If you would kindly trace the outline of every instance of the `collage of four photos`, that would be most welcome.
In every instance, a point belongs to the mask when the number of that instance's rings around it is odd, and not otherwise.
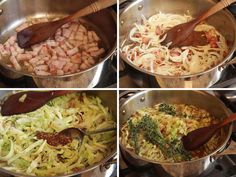
[[[0,165],[0,177],[236,177],[236,32],[236,0],[53,0],[0,0]]]

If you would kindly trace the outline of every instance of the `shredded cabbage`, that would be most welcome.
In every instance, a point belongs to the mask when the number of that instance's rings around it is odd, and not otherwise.
[[[30,175],[43,176],[49,176],[73,173],[74,171],[78,171],[100,161],[115,149],[116,136],[116,132],[110,132],[84,137],[83,141],[75,139],[70,143],[64,146],[51,146],[44,140],[37,139],[36,134],[37,131],[54,133],[70,127],[78,127],[91,131],[104,128],[113,127],[116,125],[111,113],[108,108],[103,106],[100,98],[86,95],[85,93],[74,93],[56,98],[37,110],[30,113],[11,116],[4,116],[0,115],[0,167],[16,172]]]

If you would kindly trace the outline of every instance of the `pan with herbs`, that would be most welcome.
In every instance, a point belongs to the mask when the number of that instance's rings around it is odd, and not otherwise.
[[[196,129],[218,123],[222,119],[227,118],[230,113],[223,103],[215,97],[205,92],[195,91],[172,91],[174,90],[164,91],[151,90],[149,91],[143,91],[135,94],[123,102],[120,107],[120,143],[121,151],[125,158],[133,165],[137,166],[152,163],[156,167],[161,167],[174,177],[197,176],[210,166],[215,159],[216,155],[223,151],[223,153],[229,150],[229,148],[226,150],[232,131],[232,125],[229,125],[223,128],[219,131],[205,144],[198,149],[193,151],[189,151],[185,150],[181,140],[183,136]]]

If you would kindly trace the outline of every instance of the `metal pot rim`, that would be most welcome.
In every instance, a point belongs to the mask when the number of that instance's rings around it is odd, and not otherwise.
[[[77,175],[88,172],[95,169],[96,168],[104,164],[111,159],[117,154],[117,146],[115,146],[115,149],[102,160],[96,163],[91,166],[89,166],[75,173],[66,174],[62,175],[50,176],[43,176],[46,177],[68,177]],[[5,172],[3,173],[9,174],[14,176],[27,177],[36,177],[38,176],[34,176],[20,173],[4,169],[5,168],[0,167],[0,172]],[[0,104],[1,104],[1,100],[4,100],[4,98],[9,96],[14,93],[14,89],[13,92],[9,93],[9,92],[4,95],[0,97]],[[1,108],[1,105],[0,106]],[[115,142],[116,144],[116,141]]]
[[[210,72],[213,70],[218,68],[222,65],[228,60],[229,60],[232,55],[233,54],[236,47],[236,39],[235,39],[231,49],[226,57],[220,63],[213,67],[207,70],[200,72],[192,74],[186,75],[177,76],[165,75],[158,74],[142,69],[139,67],[135,65],[124,56],[121,51],[119,53],[122,59],[128,64],[137,70],[144,73],[154,76],[164,78],[172,78],[180,79],[185,78],[196,77]],[[223,9],[225,10],[221,10],[227,15],[234,25],[234,34],[236,38],[236,24],[233,16],[228,9]],[[120,20],[122,16],[122,15],[135,5],[143,1],[144,0],[138,0],[128,5],[125,9],[125,10],[120,13]],[[216,4],[217,3],[212,0],[210,0],[212,4]],[[119,43],[121,44],[125,41],[123,41]],[[121,25],[121,22],[120,23]]]
[[[115,52],[117,47],[117,43],[116,41],[110,50],[108,54],[104,57],[95,65],[83,71],[71,74],[61,75],[62,76],[55,75],[57,76],[52,75],[46,76],[42,76],[36,75],[21,71],[18,71],[13,68],[10,67],[4,64],[0,63],[4,68],[8,69],[13,72],[18,73],[18,74],[27,76],[35,78],[48,79],[57,79],[71,77],[83,74],[88,72],[92,70],[98,66],[106,61],[113,56]],[[109,10],[110,13],[113,19],[117,26],[116,12],[115,14],[115,12],[112,8],[108,8],[103,10]],[[116,35],[116,40],[117,41],[117,37]]]
[[[192,162],[200,161],[204,159],[212,156],[220,152],[222,152],[222,149],[224,149],[227,143],[230,139],[233,127],[233,126],[232,122],[229,126],[229,130],[226,138],[225,139],[218,148],[211,153],[203,157],[196,159],[194,159],[189,161],[177,162],[160,162],[144,158],[138,155],[132,151],[126,148],[121,142],[120,137],[119,138],[119,144],[123,150],[124,149],[127,152],[133,157],[137,159],[155,164],[168,165],[181,165],[189,163],[194,163]],[[134,95],[128,98],[123,104],[119,106],[121,111],[121,109],[122,107],[127,104],[130,100],[135,99],[139,96],[151,91],[157,92],[155,91],[165,91],[163,90],[146,90],[134,94]],[[228,115],[231,113],[226,109],[225,108],[225,106],[222,101],[205,91],[193,90],[190,91],[192,92],[196,92],[207,95],[217,100],[220,105],[224,108]],[[177,90],[180,91],[186,91],[184,90]]]

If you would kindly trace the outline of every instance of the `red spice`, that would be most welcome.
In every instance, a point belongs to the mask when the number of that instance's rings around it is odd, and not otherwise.
[[[40,132],[36,132],[36,136],[39,140],[40,139],[46,140],[49,145],[54,146],[62,145],[63,146],[71,142],[72,142],[72,138],[67,136],[55,133]]]

